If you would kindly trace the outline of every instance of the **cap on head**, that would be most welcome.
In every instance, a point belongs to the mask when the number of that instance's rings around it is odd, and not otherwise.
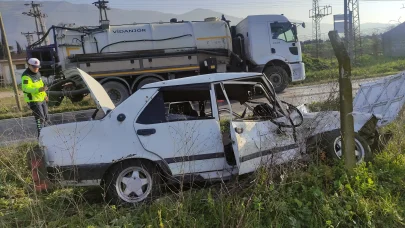
[[[34,66],[34,67],[38,67],[39,69],[40,65],[40,61],[36,58],[31,58],[28,60],[28,64]]]

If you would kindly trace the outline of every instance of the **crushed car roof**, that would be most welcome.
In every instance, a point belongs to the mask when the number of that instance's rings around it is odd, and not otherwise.
[[[263,74],[255,72],[252,72],[248,73],[215,73],[211,74],[199,75],[196,76],[177,79],[174,79],[166,81],[157,82],[144,85],[141,89],[155,88],[184,85],[195,84],[210,83],[223,81],[239,79],[252,77],[259,76],[263,76]]]

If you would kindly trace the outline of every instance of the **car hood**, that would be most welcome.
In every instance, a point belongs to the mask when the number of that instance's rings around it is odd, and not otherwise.
[[[397,118],[405,103],[405,72],[404,72],[367,83],[361,84],[356,96],[353,102],[353,111],[356,112],[367,113],[371,113],[375,115],[380,115],[381,119],[378,123],[378,127],[384,126],[392,122]]]
[[[96,104],[98,109],[102,110],[107,115],[107,111],[115,109],[115,105],[114,104],[105,90],[100,83],[91,76],[82,70],[78,68],[74,68],[76,69],[69,69],[69,71],[64,71],[65,77],[69,78],[70,75],[76,75],[78,74],[82,79],[90,92],[92,98]]]

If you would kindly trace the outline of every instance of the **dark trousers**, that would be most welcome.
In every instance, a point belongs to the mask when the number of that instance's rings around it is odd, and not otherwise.
[[[41,129],[45,126],[46,121],[48,121],[48,107],[46,102],[44,101],[42,102],[34,102],[28,103],[29,106],[32,111],[36,122],[38,133],[38,137],[39,137]]]

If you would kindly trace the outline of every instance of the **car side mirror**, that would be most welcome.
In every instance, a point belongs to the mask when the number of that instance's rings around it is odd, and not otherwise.
[[[303,22],[302,25],[303,28],[306,28],[305,22]]]

